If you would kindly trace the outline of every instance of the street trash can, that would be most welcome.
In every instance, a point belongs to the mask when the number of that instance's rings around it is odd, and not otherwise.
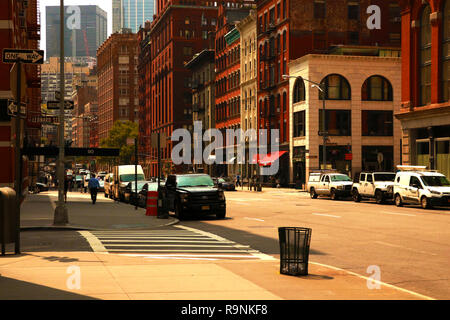
[[[283,274],[298,276],[297,275],[308,275],[308,269],[309,253],[312,229],[300,227],[279,227],[278,231],[279,233],[280,257],[280,273]]]

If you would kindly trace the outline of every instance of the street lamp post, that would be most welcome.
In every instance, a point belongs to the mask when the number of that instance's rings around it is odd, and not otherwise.
[[[283,75],[281,76],[285,79],[292,78],[303,80],[308,82],[312,84],[312,87],[314,87],[318,89],[322,94],[322,98],[323,104],[322,108],[323,112],[322,123],[322,132],[321,132],[323,139],[323,150],[322,148],[323,156],[323,169],[326,169],[327,160],[326,157],[326,143],[327,139],[326,124],[325,103],[325,85],[309,80],[300,76],[295,76]]]
[[[61,95],[60,99],[59,130],[59,154],[57,164],[58,188],[58,203],[55,209],[54,218],[54,225],[64,225],[68,223],[68,211],[64,201],[64,181],[65,177],[64,168],[64,153],[65,155],[64,146],[64,101],[65,91],[64,58],[64,0],[60,0],[60,91]]]

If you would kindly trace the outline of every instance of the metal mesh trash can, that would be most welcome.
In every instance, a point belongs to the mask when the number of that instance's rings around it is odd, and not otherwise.
[[[280,273],[290,275],[308,275],[308,267],[309,253],[312,229],[299,227],[279,227],[278,231],[279,233],[280,255]]]

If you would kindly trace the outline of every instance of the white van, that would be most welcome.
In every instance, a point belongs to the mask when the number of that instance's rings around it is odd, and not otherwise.
[[[135,181],[135,169],[136,171],[135,165],[123,165],[119,166],[114,166],[113,171],[114,182],[112,187],[113,189],[112,195],[115,199],[119,200],[124,201],[124,194],[126,186],[130,181]],[[144,172],[141,166],[137,164],[137,181],[146,181],[145,177]]]
[[[396,166],[400,170],[396,174],[393,191],[395,204],[398,206],[402,206],[404,204],[420,204],[425,209],[434,206],[450,206],[450,182],[444,175],[438,172],[426,170],[426,166]]]

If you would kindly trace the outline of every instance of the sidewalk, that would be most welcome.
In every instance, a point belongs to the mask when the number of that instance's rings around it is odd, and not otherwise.
[[[97,299],[114,300],[119,299],[134,300],[138,299],[163,300],[312,300],[419,300],[428,298],[411,292],[383,284],[377,289],[368,289],[367,280],[344,271],[310,263],[308,276],[294,277],[279,274],[279,261],[201,261],[195,260],[157,259],[91,252],[40,252],[0,258],[0,300],[17,299],[72,300]]]
[[[89,194],[74,192],[69,192],[66,205],[68,209],[69,220],[69,224],[62,228],[75,229],[95,230],[114,229],[151,229],[173,224],[178,222],[177,218],[171,217],[167,219],[159,219],[155,216],[145,216],[146,209],[140,208],[136,209],[131,204],[120,203],[104,197],[102,193],[99,193],[97,201],[95,205],[92,204]],[[28,194],[24,202],[21,207],[21,229],[48,228],[61,228],[53,226],[54,213],[58,195],[56,191],[50,191],[37,194]]]

